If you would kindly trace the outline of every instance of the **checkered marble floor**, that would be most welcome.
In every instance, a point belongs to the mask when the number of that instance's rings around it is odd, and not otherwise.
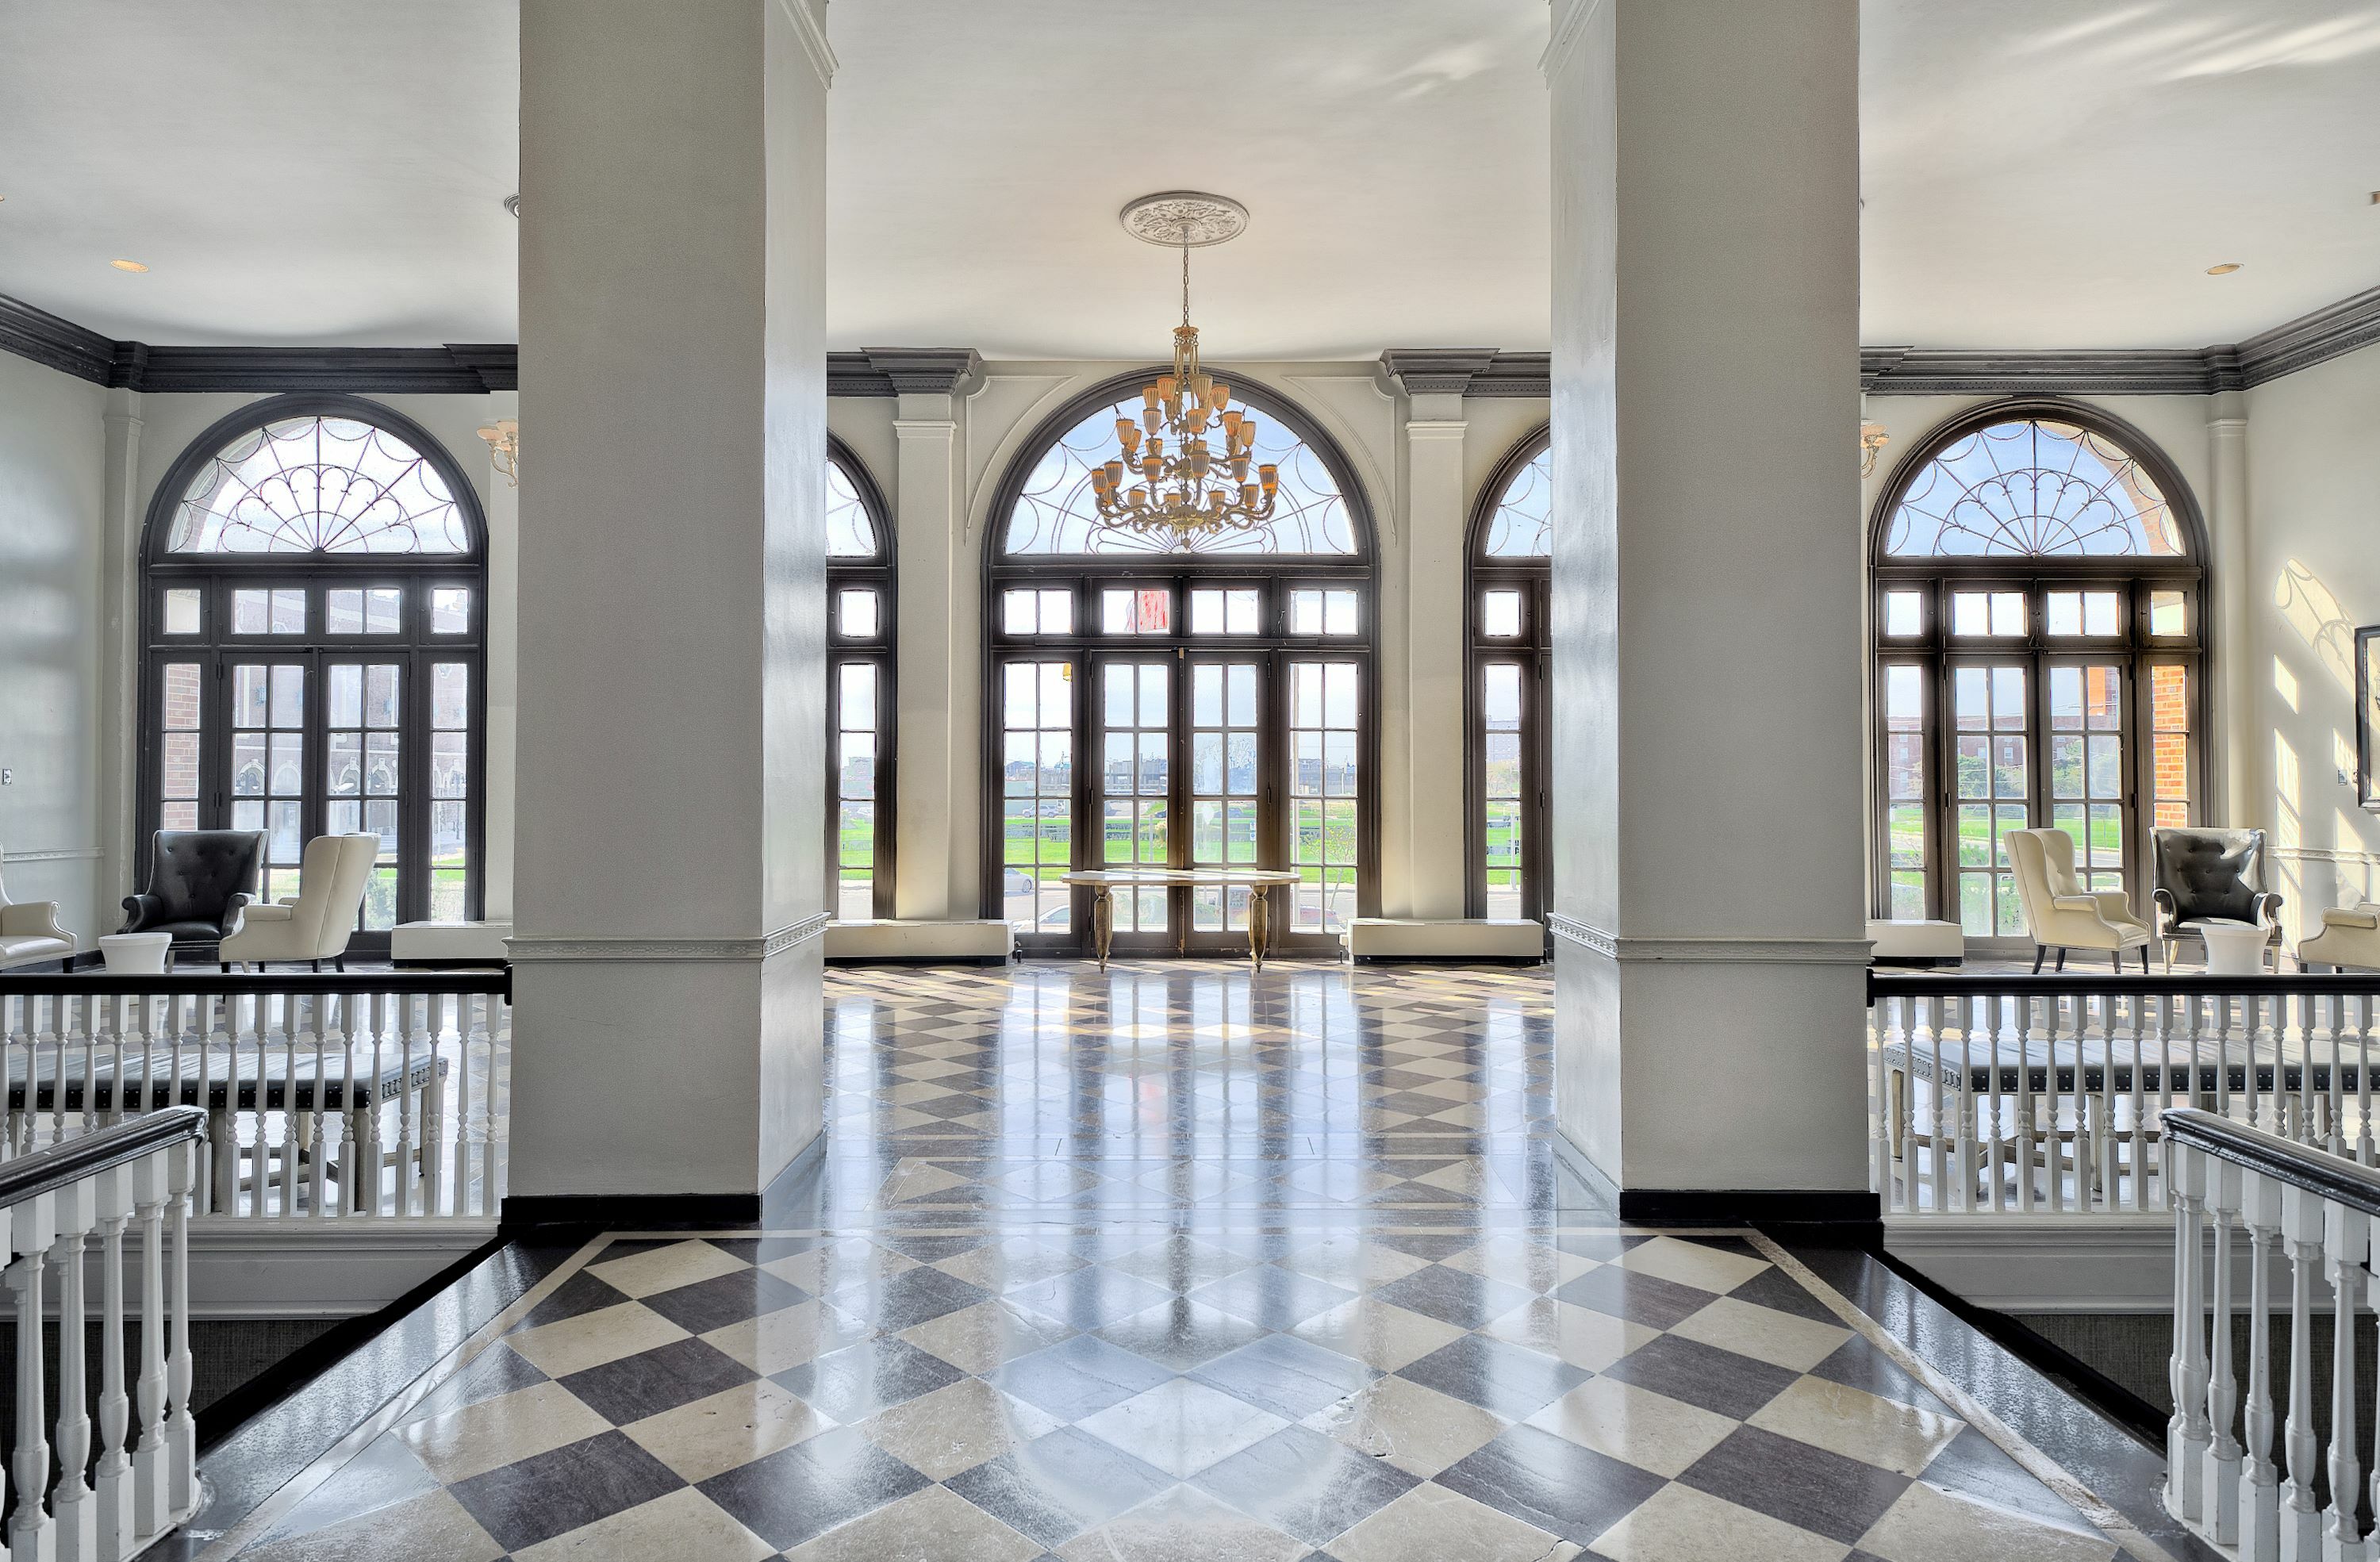
[[[1463,1562],[2038,1558],[2155,1561],[2165,1555],[1971,1406],[1784,1252],[1755,1234],[1624,1229],[1573,1201],[1529,1144],[1545,1110],[1545,978],[1285,968],[1257,980],[1197,965],[1142,971],[835,976],[828,998],[836,1105],[808,1223],[749,1233],[613,1233],[595,1239],[212,1549],[253,1562],[689,1557],[735,1559]]]

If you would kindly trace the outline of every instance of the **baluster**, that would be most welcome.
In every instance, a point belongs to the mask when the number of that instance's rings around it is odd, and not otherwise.
[[[1986,1049],[1985,1093],[1982,1107],[1987,1117],[1982,1132],[1985,1209],[1997,1213],[2001,1209],[2004,1198],[2001,1079],[2002,1037],[2008,1013],[2001,996],[1986,999],[1990,1042]]]
[[[2206,1386],[2204,1357],[2204,1319],[2202,1308],[2200,1219],[2208,1158],[2181,1145],[2168,1149],[2169,1188],[2174,1236],[2174,1341],[2168,1363],[2169,1389],[2174,1406],[2168,1426],[2168,1477],[2166,1505],[2175,1517],[2194,1523],[2202,1517],[2204,1455],[2208,1439],[2202,1421]]]
[[[329,1136],[325,1110],[329,1074],[328,1059],[332,1047],[345,1044],[345,1010],[350,999],[346,995],[328,995],[319,1001],[324,1006],[318,1018],[308,1121],[311,1160],[308,1192],[310,1213],[318,1219],[334,1214],[328,1193]]]
[[[2358,1424],[2355,1349],[2355,1321],[2365,1261],[2369,1254],[2368,1218],[2362,1213],[2334,1203],[2324,1204],[2325,1251],[2334,1296],[2334,1348],[2328,1473],[2331,1501],[2324,1515],[2324,1562],[2362,1562],[2366,1556],[2357,1515],[2360,1479],[2356,1431]]]
[[[428,1217],[441,1215],[445,1181],[445,1120],[446,1074],[439,1068],[444,1047],[446,998],[443,995],[431,995],[424,999],[429,1033],[427,1058],[429,1072],[423,1090],[422,1123],[420,1132],[422,1168],[422,1214]]]
[[[13,1562],[44,1562],[55,1554],[55,1528],[47,1505],[51,1452],[43,1424],[45,1393],[42,1340],[42,1280],[47,1251],[56,1239],[55,1193],[44,1193],[13,1206],[10,1243],[16,1254],[6,1272],[6,1283],[15,1296],[17,1317],[16,1426],[12,1463],[17,1491],[17,1508],[8,1524]]]
[[[2112,1214],[2119,1208],[2122,1142],[2118,1131],[2118,1109],[2121,1098],[2118,1090],[2118,1060],[2123,999],[2111,991],[2102,1000],[2100,1086],[2093,1104],[2095,1196],[2084,1207],[2100,1207]]]
[[[455,996],[458,1028],[454,1212],[458,1217],[477,1213],[474,1192],[478,1186],[475,1112],[480,1093],[474,1088],[473,1059],[485,1001],[467,993]]]
[[[30,1001],[29,997],[0,995],[0,1061],[6,1061],[10,1096],[6,1133],[0,1135],[0,1155],[11,1158],[20,1152],[18,1138],[24,1115],[31,1102],[31,1074],[29,1059],[22,1054],[25,1011]],[[23,1082],[21,1099],[18,1094],[20,1078]],[[27,1066],[19,1070],[20,1058]]]
[[[163,1255],[164,1208],[170,1196],[165,1151],[158,1151],[131,1164],[135,1212],[141,1230],[140,1369],[136,1386],[141,1432],[134,1456],[136,1544],[164,1532],[171,1520],[171,1476],[163,1430],[166,1394]]]
[[[1980,996],[1961,999],[1962,1021],[1958,1040],[1957,1075],[1949,1100],[1952,1111],[1949,1196],[1937,1207],[1972,1211],[1974,1204],[1975,1159],[1973,1150],[1975,1125],[1973,1071],[1973,1044],[1980,1019],[1987,1012]]]
[[[2240,1171],[2237,1166],[2216,1157],[2191,1156],[2204,1166],[2204,1188],[2214,1234],[2212,1284],[2212,1350],[2204,1411],[2212,1438],[2204,1451],[2200,1520],[2213,1539],[2226,1546],[2237,1543],[2239,1527],[2240,1447],[2232,1428],[2240,1399],[2233,1370],[2232,1314],[2234,1306],[2232,1227],[2240,1211]],[[2168,1169],[2168,1198],[2173,1192]]]
[[[67,1000],[64,996],[53,995],[44,1001],[44,1012],[48,1020],[36,1044],[38,1051],[47,1059],[50,1123],[47,1144],[55,1144],[63,1138],[63,1115],[66,1094],[64,1059],[61,1042],[62,1012]]]
[[[2148,1006],[2152,1000],[2146,994],[2133,996],[2132,1062],[2130,1105],[2131,1118],[2130,1144],[2129,1206],[2136,1212],[2151,1208],[2148,1191],[2147,1097],[2144,1074]],[[2164,999],[2155,999],[2158,1032],[2161,1038],[2167,1029]],[[2167,1072],[2161,1066],[2161,1084]]]
[[[371,1002],[373,1019],[369,1075],[362,1099],[362,1109],[366,1112],[367,1149],[358,1181],[359,1209],[370,1216],[382,1214],[382,1189],[387,1153],[382,1124],[381,1088],[383,1038],[387,1030],[389,996],[374,993]]]
[[[1871,1184],[1888,1213],[1899,1207],[1895,1201],[1891,1168],[1890,1122],[1888,1072],[1884,1057],[1889,1035],[1889,1014],[1896,1000],[1888,994],[1872,999],[1867,1012],[1869,1058]]]
[[[2249,1380],[2243,1417],[2244,1446],[2238,1507],[2240,1562],[2274,1562],[2279,1556],[2279,1522],[2275,1468],[2271,1458],[2275,1426],[2271,1377],[2271,1269],[2280,1241],[2281,1185],[2262,1175],[2241,1169],[2242,1215],[2251,1237],[2251,1293],[2249,1321]]]
[[[126,1444],[130,1407],[126,1387],[124,1338],[123,1234],[133,1207],[131,1178],[126,1168],[103,1171],[94,1181],[96,1212],[100,1232],[103,1301],[102,1379],[97,1409],[101,1446],[94,1491],[98,1558],[103,1562],[120,1562],[130,1556],[134,1532],[134,1488]]]
[[[201,1023],[200,1102],[209,1109],[208,1149],[212,1212],[223,1216],[237,1213],[237,1060],[230,1038],[232,998],[207,996],[197,999]],[[218,1046],[223,1049],[224,1078],[220,1082],[220,1101],[214,1070]]]
[[[509,1052],[511,1035],[511,1007],[508,999],[491,997],[488,1001],[491,1011],[491,1050],[489,1082],[486,1092],[490,1140],[488,1185],[483,1213],[493,1215],[499,1210],[508,1183]]]
[[[2313,1490],[2319,1458],[2313,1399],[2311,1321],[2313,1291],[2323,1253],[2324,1221],[2322,1199],[2296,1186],[2288,1186],[2282,1195],[2283,1236],[2290,1274],[2290,1326],[2289,1344],[2289,1399],[2284,1433],[2286,1476],[2279,1490],[2281,1562],[2311,1562],[2320,1555],[2322,1525]]]
[[[1944,1111],[1941,1059],[1948,1033],[1963,1029],[1963,999],[1945,998],[1937,999],[1934,1011],[1935,1023],[1928,1035],[1928,1051],[1924,1084],[1928,1116],[1923,1159],[1910,1162],[1912,1174],[1923,1165],[1923,1208],[1939,1211],[1944,1207],[1942,1165],[1943,1138],[1942,1120]]]
[[[61,1279],[57,1324],[59,1374],[55,1443],[59,1471],[53,1502],[56,1554],[61,1562],[89,1562],[95,1553],[95,1511],[88,1481],[91,1431],[86,1377],[87,1313],[83,1260],[86,1240],[96,1220],[92,1181],[87,1177],[56,1193],[57,1233],[51,1255]]]
[[[2244,1089],[2248,1096],[2246,1120],[2252,1126],[2266,1127],[2266,1108],[2259,1090],[2257,1045],[2262,1021],[2262,999],[2254,995],[2240,995],[2243,1047],[2246,1057]]]
[[[2345,1137],[2344,1110],[2343,1051],[2341,1034],[2341,999],[2335,994],[2320,999],[2308,999],[2309,1007],[2319,1001],[2325,1012],[2330,1059],[2329,1080],[2326,1095],[2325,1145],[2331,1154],[2344,1156],[2348,1153]]]
[[[185,1140],[162,1152],[166,1163],[167,1191],[171,1203],[172,1259],[170,1276],[171,1315],[167,1380],[170,1409],[165,1427],[169,1471],[168,1502],[175,1520],[188,1517],[198,1507],[196,1427],[189,1400],[194,1377],[190,1343],[189,1250],[188,1220],[197,1182],[196,1147]]]
[[[285,1032],[280,1083],[280,1110],[282,1143],[280,1165],[280,1211],[283,1219],[294,1218],[297,1215],[299,1163],[309,1147],[308,1136],[301,1132],[297,1058],[304,1035],[320,1033],[320,997],[302,999],[294,992],[284,999],[287,1021]],[[300,1025],[301,1011],[311,1025]]]
[[[2012,1151],[2016,1159],[2016,1205],[2021,1213],[2032,1213],[2035,1197],[2034,1147],[2038,1135],[2037,1103],[2032,1085],[2031,1026],[2034,999],[2028,995],[2018,998],[2016,1106]],[[2054,1017],[2055,999],[2045,1004],[2046,1011]]]
[[[2372,1130],[2370,1000],[2368,996],[2358,995],[2350,999],[2356,1055],[2358,1128],[2355,1155],[2359,1163],[2369,1166],[2374,1163],[2374,1143]]]

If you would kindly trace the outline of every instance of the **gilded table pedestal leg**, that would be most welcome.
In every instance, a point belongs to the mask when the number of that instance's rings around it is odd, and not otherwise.
[[[1265,886],[1256,885],[1251,887],[1248,913],[1251,954],[1254,970],[1261,972],[1268,933],[1269,890]]]
[[[1099,884],[1094,890],[1094,899],[1091,910],[1094,945],[1099,969],[1104,973],[1109,960],[1112,932],[1112,905],[1110,887]]]

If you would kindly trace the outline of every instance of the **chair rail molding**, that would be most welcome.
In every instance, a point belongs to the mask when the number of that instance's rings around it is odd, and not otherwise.
[[[9,850],[0,851],[0,864],[6,864],[100,859],[103,854],[103,847],[95,846],[43,849]]]
[[[1866,938],[1807,938],[1731,935],[1687,936],[1622,936],[1558,914],[1548,916],[1548,926],[1554,936],[1619,963],[1811,964],[1868,965],[1872,943]]]
[[[653,962],[662,961],[764,961],[821,937],[832,916],[822,911],[759,938],[647,938],[625,936],[512,938],[505,940],[508,956],[515,963],[569,961]]]

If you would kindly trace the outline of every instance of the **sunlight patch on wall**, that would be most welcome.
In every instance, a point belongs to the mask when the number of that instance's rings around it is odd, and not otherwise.
[[[2274,600],[2286,623],[2316,655],[2342,692],[2353,695],[2353,627],[2334,593],[2301,562],[2292,557],[2276,580]]]

